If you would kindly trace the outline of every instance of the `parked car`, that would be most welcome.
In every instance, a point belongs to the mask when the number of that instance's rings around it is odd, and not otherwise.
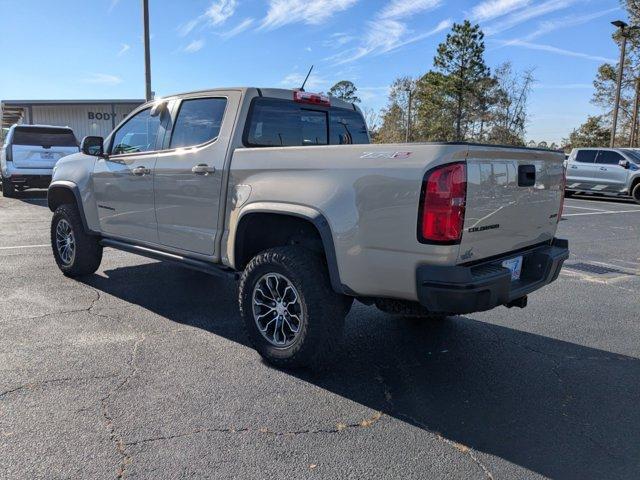
[[[640,204],[640,151],[632,149],[588,148],[578,148],[572,150],[567,165],[567,176],[566,193],[569,197],[575,193],[586,193],[611,196],[630,197]]]
[[[525,307],[528,294],[555,280],[568,253],[568,241],[554,238],[563,203],[564,155],[554,151],[451,143],[370,145],[367,128],[360,109],[350,103],[316,94],[290,90],[245,88],[204,91],[173,96],[140,106],[107,138],[85,137],[79,154],[66,157],[57,164],[48,197],[48,206],[54,213],[51,226],[52,253],[63,274],[73,277],[93,273],[100,265],[104,246],[172,262],[239,281],[239,307],[248,338],[262,356],[278,366],[291,367],[332,359],[331,351],[339,344],[345,319],[354,299],[390,312],[430,318],[488,310],[501,305]]]
[[[8,197],[14,196],[16,191],[21,191],[28,188],[47,188],[51,181],[53,167],[60,158],[79,151],[78,142],[71,128],[42,125],[13,125],[8,131],[4,144],[0,150],[0,165],[1,181],[3,196]]]

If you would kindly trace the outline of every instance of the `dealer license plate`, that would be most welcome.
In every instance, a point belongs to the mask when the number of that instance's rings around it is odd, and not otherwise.
[[[514,258],[502,262],[502,266],[510,270],[511,274],[512,281],[519,280],[520,278],[522,266],[523,259],[522,255]]]

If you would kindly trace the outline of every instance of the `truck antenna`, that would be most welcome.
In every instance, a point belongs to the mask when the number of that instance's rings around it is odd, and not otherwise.
[[[314,67],[314,65],[312,65],[302,85],[299,90],[302,92],[306,91],[304,89],[304,88],[311,74]]]

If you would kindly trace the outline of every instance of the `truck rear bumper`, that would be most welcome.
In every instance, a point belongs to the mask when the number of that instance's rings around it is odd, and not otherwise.
[[[461,314],[488,310],[498,306],[508,304],[556,280],[564,262],[569,256],[568,240],[554,239],[551,244],[542,245],[521,251],[513,252],[472,265],[446,266],[421,266],[417,268],[416,276],[418,297],[421,304],[432,312],[441,312]],[[502,261],[523,255],[521,275],[519,280],[512,281],[510,270],[502,266]]]
[[[52,175],[31,175],[33,174],[25,175],[19,174],[15,174],[6,180],[18,187],[31,188],[47,188],[50,184],[52,179]]]

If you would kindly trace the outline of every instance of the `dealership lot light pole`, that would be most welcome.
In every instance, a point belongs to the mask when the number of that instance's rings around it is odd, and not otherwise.
[[[150,101],[152,99],[151,78],[150,53],[150,44],[149,21],[149,11],[148,0],[142,0],[143,8],[143,26],[144,32],[143,36],[144,40],[145,68],[146,101]]]
[[[621,20],[617,20],[610,23],[619,28],[622,37],[622,41],[616,88],[615,100],[613,112],[612,127],[611,134],[610,147],[614,149],[615,143],[615,138],[617,127],[618,115],[620,103],[621,90],[624,71],[624,66],[627,40],[631,31],[640,29],[638,26],[634,26],[627,28],[628,24]]]

